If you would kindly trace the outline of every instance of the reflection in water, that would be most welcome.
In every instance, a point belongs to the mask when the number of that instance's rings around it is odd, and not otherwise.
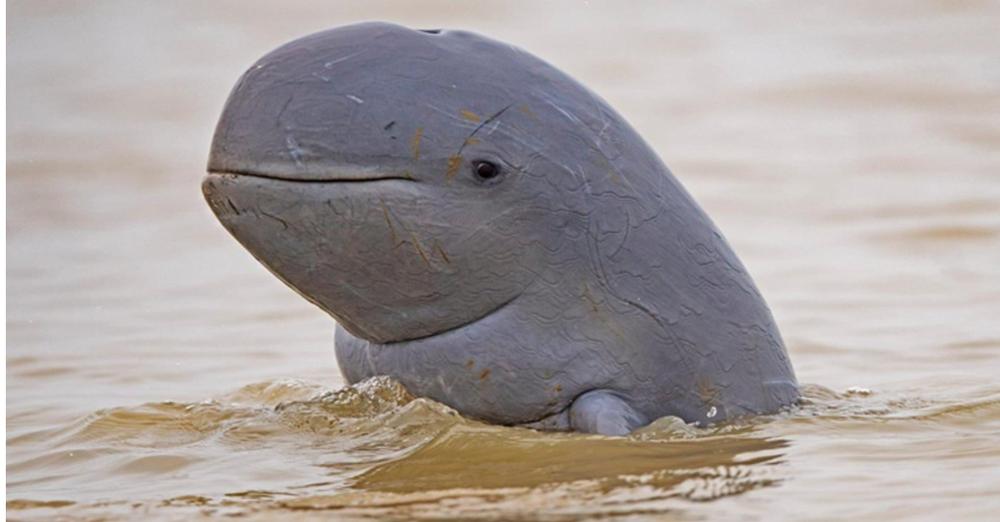
[[[100,411],[63,428],[20,437],[11,443],[43,445],[50,449],[42,457],[12,463],[9,470],[23,474],[42,468],[47,473],[35,475],[34,483],[78,496],[92,487],[97,499],[122,476],[133,476],[143,483],[123,487],[140,495],[155,480],[155,489],[173,505],[272,507],[300,509],[403,510],[462,499],[461,514],[470,515],[501,501],[516,512],[518,502],[530,502],[532,510],[565,509],[586,499],[592,513],[620,513],[646,509],[653,504],[674,499],[707,500],[735,495],[779,482],[785,439],[757,436],[753,425],[708,429],[694,428],[675,418],[664,418],[625,439],[494,426],[465,419],[444,405],[410,396],[397,382],[378,377],[334,392],[292,380],[251,385],[217,399],[193,404],[159,403]],[[186,481],[174,478],[197,473],[201,482],[225,484],[235,476],[253,477],[254,489],[205,491],[193,496]],[[66,477],[82,473],[97,476],[105,469],[113,470],[113,480],[83,487]],[[278,471],[291,462],[300,464],[298,484],[288,484],[288,476]],[[240,455],[225,465],[206,466],[206,455]],[[58,507],[19,501],[13,507]],[[254,462],[253,453],[267,452],[266,462]],[[213,496],[227,499],[221,505]]]
[[[403,493],[431,489],[460,488],[471,483],[486,488],[533,487],[554,483],[587,480],[599,481],[605,490],[635,482],[663,489],[669,489],[690,477],[704,478],[697,470],[710,469],[713,476],[722,479],[749,474],[755,465],[778,461],[779,454],[766,454],[736,465],[735,457],[744,453],[779,449],[785,444],[781,441],[771,441],[741,434],[681,440],[638,440],[589,438],[578,435],[559,436],[523,430],[502,430],[476,426],[448,430],[404,458],[380,465],[360,476],[356,484],[365,489]]]
[[[821,435],[825,441],[851,434],[896,433],[898,437],[928,422],[949,429],[968,427],[971,418],[1000,419],[1000,389],[988,397],[956,404],[911,397],[885,397],[861,387],[838,393],[820,386],[805,385],[802,405],[784,414],[718,427],[698,428],[671,417],[663,418],[625,438],[546,432],[484,424],[464,418],[442,404],[410,396],[402,386],[388,378],[377,378],[335,391],[299,381],[288,380],[257,383],[211,400],[194,403],[155,403],[100,411],[60,428],[40,431],[11,439],[9,445],[48,448],[38,457],[10,462],[8,471],[31,479],[12,482],[12,487],[59,492],[82,502],[79,513],[128,514],[136,507],[125,501],[102,502],[110,487],[124,497],[142,497],[155,490],[163,507],[206,510],[211,513],[288,515],[304,512],[329,512],[362,517],[487,517],[501,509],[509,517],[612,516],[691,511],[690,505],[744,494],[791,480],[789,433]],[[13,499],[7,508],[41,513],[74,505],[74,500]],[[82,486],[76,476],[95,477]],[[196,489],[187,478],[198,476]],[[135,479],[123,485],[122,476]]]

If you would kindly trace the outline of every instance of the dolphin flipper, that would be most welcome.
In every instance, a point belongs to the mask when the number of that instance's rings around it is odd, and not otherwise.
[[[569,421],[572,429],[582,432],[616,436],[623,436],[640,427],[650,423],[643,415],[637,412],[615,393],[607,390],[594,390],[585,393],[576,399],[569,408]]]

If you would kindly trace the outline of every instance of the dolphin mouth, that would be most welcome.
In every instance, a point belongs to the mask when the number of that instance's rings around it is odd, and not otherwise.
[[[397,181],[418,182],[415,178],[407,174],[378,174],[370,172],[358,172],[346,171],[323,173],[297,174],[292,175],[253,170],[222,169],[216,170],[209,169],[207,174],[210,176],[214,175],[223,176],[242,176],[288,182],[307,183],[363,183],[393,180]]]

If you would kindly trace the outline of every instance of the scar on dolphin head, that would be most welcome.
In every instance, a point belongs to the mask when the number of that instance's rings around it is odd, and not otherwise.
[[[437,240],[434,240],[434,250],[439,254],[442,259],[446,264],[450,264],[451,262],[449,257],[443,248]]]
[[[225,200],[232,212],[238,216],[242,213],[239,210],[230,198],[226,197]]]
[[[414,247],[416,251],[423,261],[429,268],[432,266],[429,259],[423,249],[418,239],[413,231],[409,231],[410,236]]]
[[[459,149],[456,155],[460,155],[464,149],[466,145],[472,144],[469,140],[473,138],[479,131],[487,125],[496,120],[514,104],[510,103],[500,109],[477,125],[468,136]]]
[[[583,296],[590,306],[591,310],[594,314],[598,314],[599,311],[596,300],[593,297],[590,291],[589,286],[585,284],[583,292]]]
[[[394,248],[399,245],[398,237],[394,226],[387,206],[384,200],[380,199],[380,204],[387,227],[389,229],[391,238]]]

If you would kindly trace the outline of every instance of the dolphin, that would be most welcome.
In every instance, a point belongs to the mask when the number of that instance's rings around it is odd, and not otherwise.
[[[607,102],[560,70],[515,46],[462,30],[416,30],[388,23],[361,23],[319,32],[287,43],[261,58],[243,74],[228,98],[214,134],[202,193],[224,227],[278,278],[336,320],[335,349],[338,365],[349,384],[377,375],[394,377],[415,395],[439,401],[472,418],[507,425],[621,436],[666,415],[705,425],[782,410],[798,401],[799,389],[778,328],[762,296],[722,234],[645,141]]]

